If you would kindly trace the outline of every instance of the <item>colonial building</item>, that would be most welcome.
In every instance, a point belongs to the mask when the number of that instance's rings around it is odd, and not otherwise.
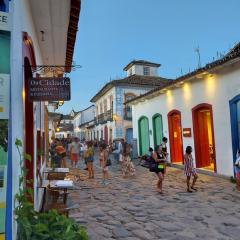
[[[54,75],[62,76],[66,72],[71,72],[71,67],[80,9],[80,0],[74,0],[58,1],[46,0],[42,1],[36,0],[31,0],[11,1],[5,0],[0,2],[0,124],[1,128],[0,155],[0,239],[16,239],[17,227],[14,214],[14,204],[15,194],[18,193],[20,168],[19,159],[19,154],[15,145],[15,141],[18,137],[23,143],[23,152],[31,155],[32,161],[24,160],[24,166],[27,171],[27,180],[32,180],[32,184],[28,184],[28,188],[32,188],[34,196],[33,204],[36,210],[40,210],[42,202],[43,190],[38,188],[39,182],[39,176],[46,164],[46,158],[37,154],[37,149],[42,149],[45,154],[47,152],[48,132],[48,125],[46,120],[48,116],[48,111],[46,110],[47,102],[33,102],[29,100],[28,82],[31,77],[35,77],[52,76],[51,68],[41,68],[40,66],[50,65],[51,66],[56,65],[67,66],[56,70]]]
[[[203,67],[183,76],[179,77],[168,86],[161,86],[128,102],[133,111],[133,134],[138,142],[138,149],[139,155],[147,154],[149,146],[153,147],[160,144],[162,136],[169,137],[169,142],[170,158],[172,163],[182,165],[183,163],[183,155],[185,148],[189,145],[193,147],[193,154],[197,168],[228,176],[233,176],[233,163],[235,160],[237,149],[240,149],[240,42],[226,55],[220,59],[210,63]]]
[[[85,140],[90,141],[90,140],[94,140],[95,136],[94,135],[94,128],[95,120],[94,122],[95,112],[95,107],[93,104],[85,109],[78,112],[75,116],[73,120],[74,124],[74,136],[78,137],[81,141]]]
[[[124,69],[127,73],[127,77],[119,80],[113,80],[105,85],[90,101],[94,104],[96,109],[95,116],[95,123],[94,138],[99,140],[104,139],[106,143],[115,139],[124,138],[127,142],[131,143],[133,134],[132,125],[132,120],[131,107],[125,107],[124,103],[129,100],[145,93],[157,87],[167,86],[172,81],[158,76],[157,71],[161,64],[158,64],[141,60],[136,61],[134,60],[127,65]]]

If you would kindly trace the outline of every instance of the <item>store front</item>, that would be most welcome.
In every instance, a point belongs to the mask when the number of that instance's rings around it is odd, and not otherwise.
[[[194,136],[195,154],[196,160],[196,164],[197,168],[202,168],[213,171],[216,171],[215,145],[214,137],[213,120],[212,106],[209,104],[200,104],[198,105],[192,109],[193,122]]]
[[[176,110],[172,110],[172,111],[168,113],[169,134],[170,146],[171,158],[171,162],[173,163],[182,164],[183,162],[183,151],[182,134],[181,115],[180,111]]]

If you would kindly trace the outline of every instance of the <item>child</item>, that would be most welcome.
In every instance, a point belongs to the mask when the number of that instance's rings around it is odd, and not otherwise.
[[[109,177],[108,170],[108,166],[106,166],[107,164],[108,153],[106,148],[107,148],[106,144],[104,143],[103,142],[100,146],[99,156],[100,166],[102,170],[103,177],[102,184],[105,185],[108,183],[106,181]]]
[[[196,170],[194,167],[192,154],[192,148],[191,146],[187,146],[185,155],[184,156],[184,174],[187,178],[187,192],[188,192],[192,193],[192,189],[193,190],[197,191],[197,188],[194,187],[197,179],[198,177]],[[192,175],[193,177],[193,181],[191,187],[190,184],[190,180]]]

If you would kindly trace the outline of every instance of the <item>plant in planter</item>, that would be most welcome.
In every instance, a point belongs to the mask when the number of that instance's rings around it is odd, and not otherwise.
[[[31,157],[25,153],[22,158],[22,155],[20,149],[22,146],[21,140],[16,139],[15,144],[18,150],[20,158],[21,172],[19,179],[19,192],[20,193],[16,194],[15,201],[16,206],[15,209],[15,214],[16,220],[18,224],[17,240],[61,240],[59,239],[67,240],[89,240],[85,229],[77,224],[74,220],[70,219],[63,215],[59,215],[56,210],[51,210],[45,213],[40,213],[34,210],[33,204],[29,199],[33,198],[33,193],[31,188],[23,187],[23,184],[28,184],[29,182],[25,179],[26,171],[23,167],[23,157],[29,161],[31,161]]]

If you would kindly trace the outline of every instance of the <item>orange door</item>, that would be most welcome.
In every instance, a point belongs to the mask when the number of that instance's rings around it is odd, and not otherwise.
[[[210,165],[210,158],[209,139],[208,127],[207,116],[207,111],[198,111],[197,116],[198,114],[198,119],[199,143],[199,150],[198,164],[196,165],[200,165],[197,167],[206,167]]]
[[[183,161],[182,139],[181,117],[180,113],[174,113],[170,115],[169,116],[169,125],[170,143],[171,157],[171,161],[174,163],[178,162],[182,163]]]

